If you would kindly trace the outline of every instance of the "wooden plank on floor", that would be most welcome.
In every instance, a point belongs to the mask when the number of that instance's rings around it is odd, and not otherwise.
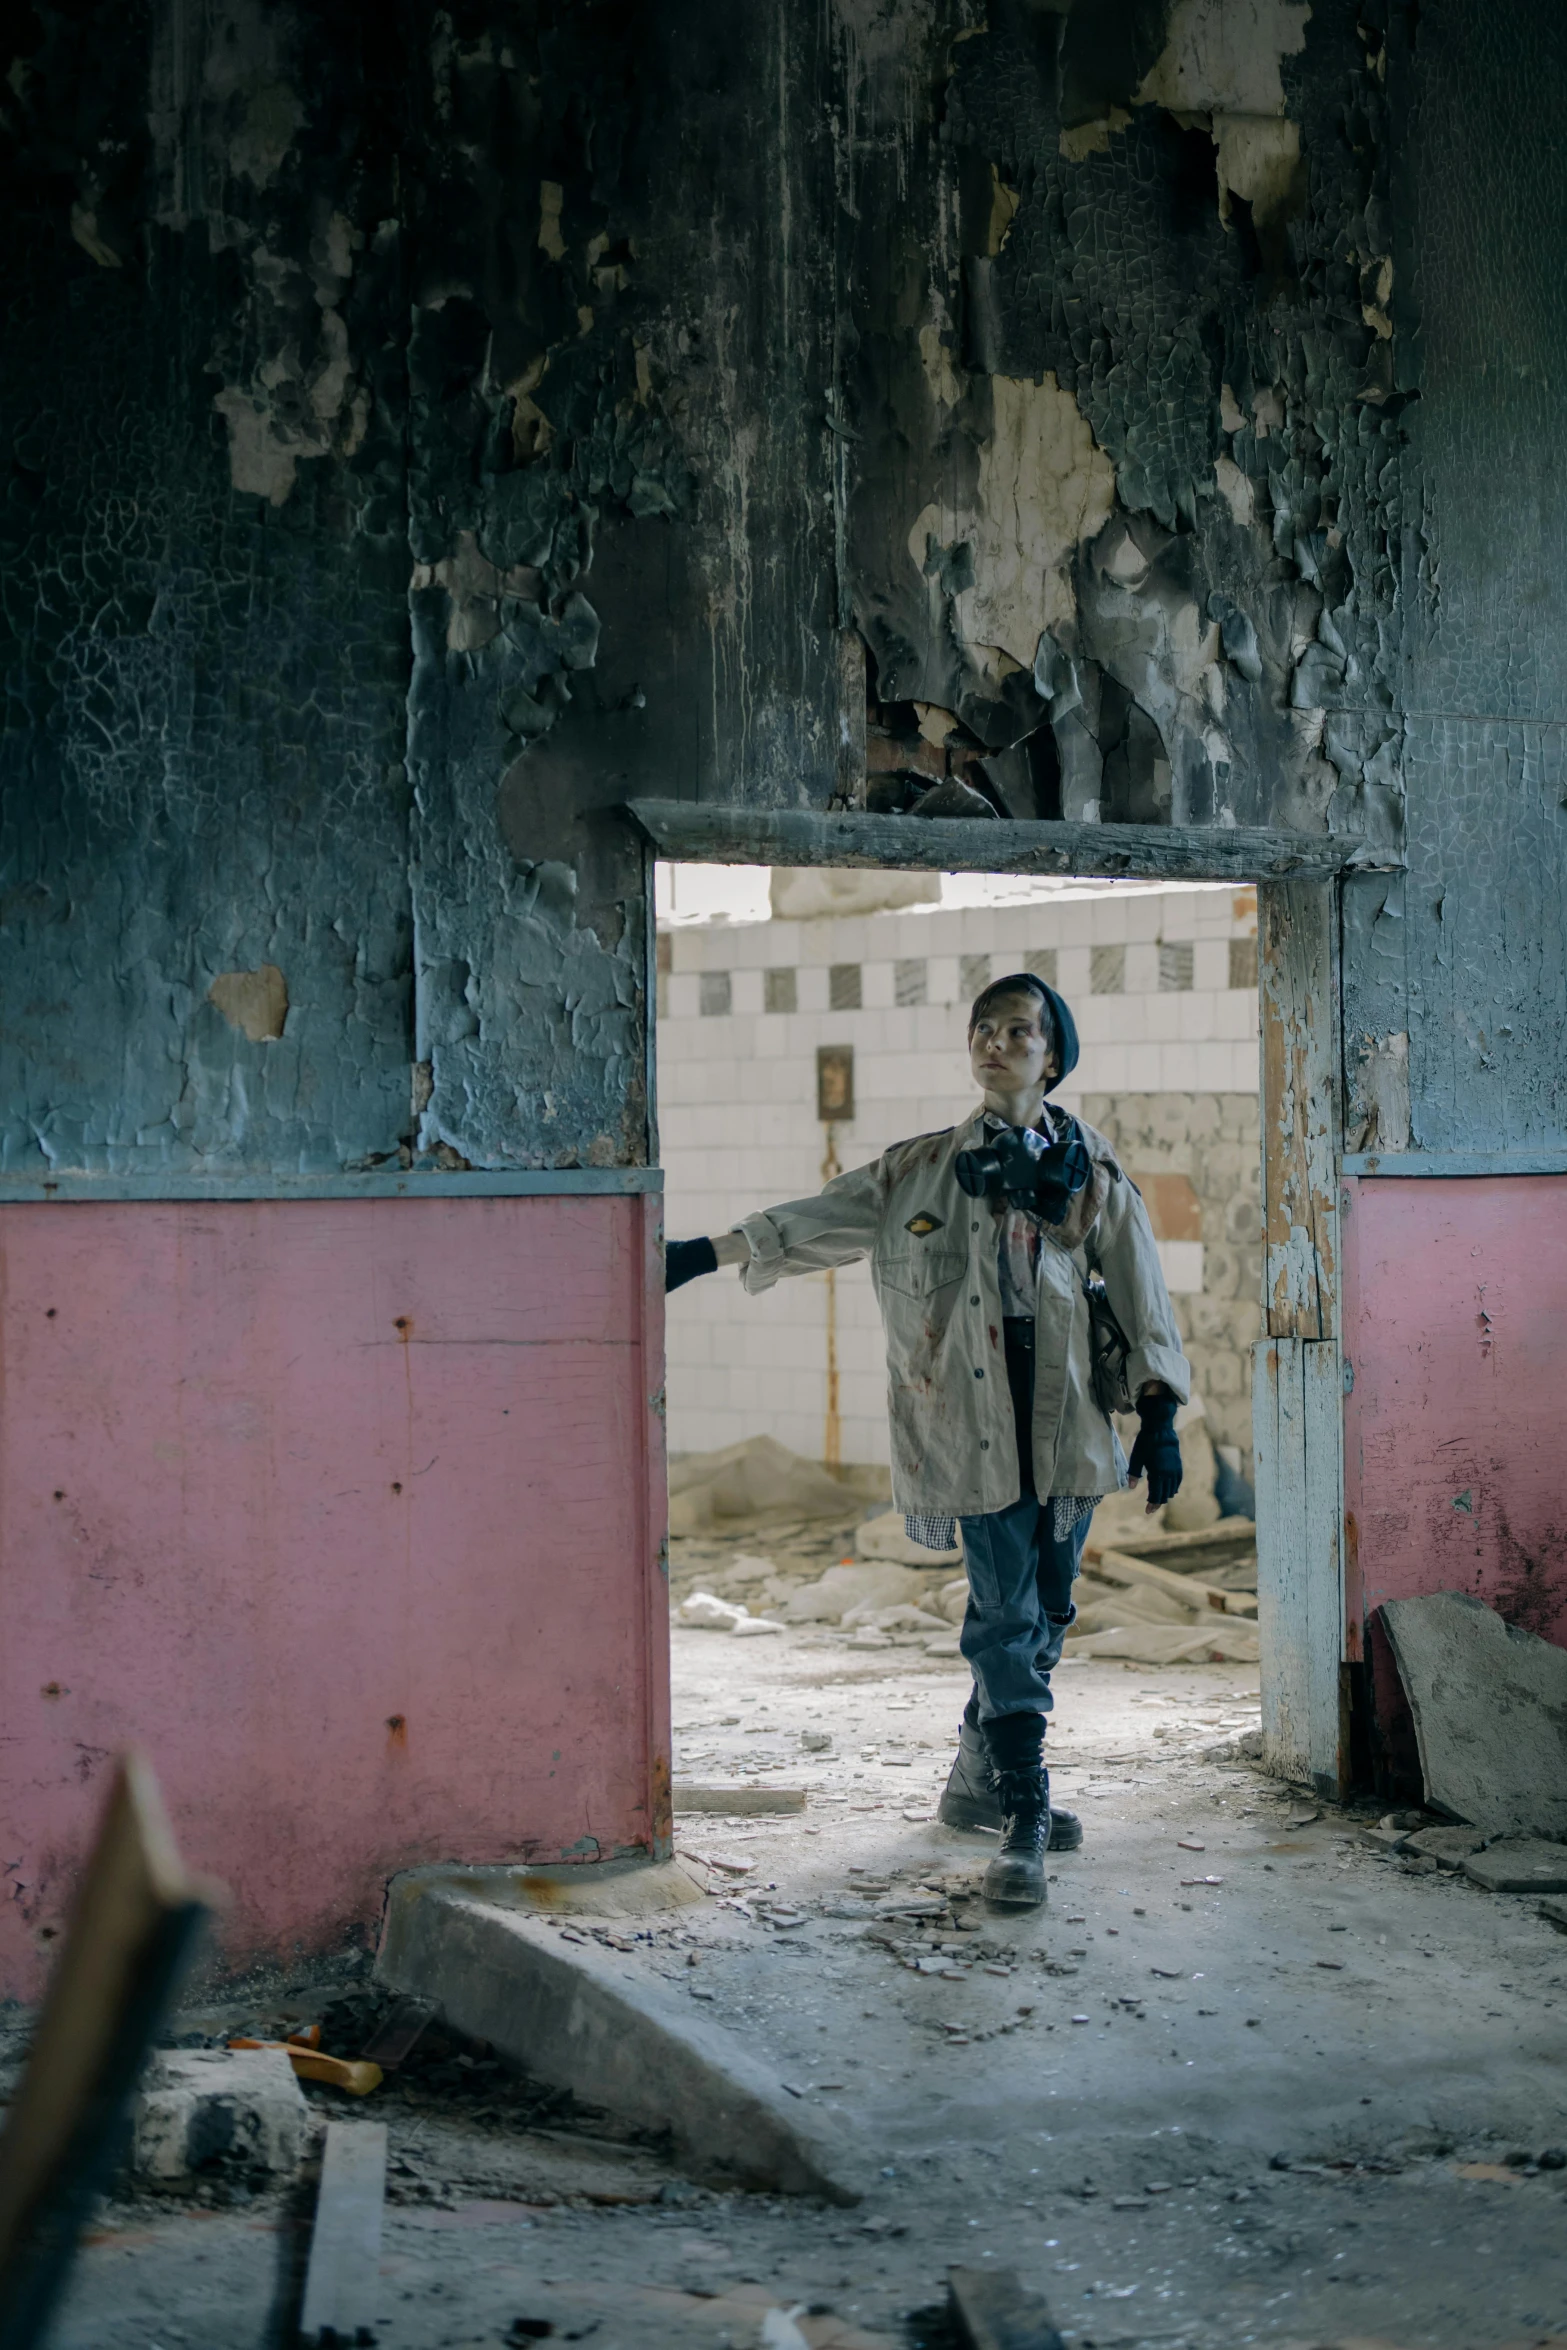
[[[736,1816],[801,1813],[807,1808],[807,1791],[802,1787],[752,1787],[675,1781],[673,1789],[673,1806],[676,1813],[710,1813]]]
[[[374,2329],[379,2311],[381,2242],[385,2189],[387,2134],[385,2124],[332,2123],[328,2124],[300,2325],[302,2341],[352,2343],[361,2328]]]
[[[1024,2289],[1015,2270],[955,2268],[948,2271],[948,2287],[958,2331],[969,2350],[1062,2350],[1061,2337],[1042,2298]]]
[[[1095,1573],[1106,1582],[1122,1585],[1139,1585],[1159,1591],[1198,1613],[1213,1611],[1241,1617],[1255,1617],[1258,1603],[1250,1593],[1225,1590],[1195,1575],[1178,1573],[1139,1555],[1110,1546],[1098,1551],[1093,1562]]]

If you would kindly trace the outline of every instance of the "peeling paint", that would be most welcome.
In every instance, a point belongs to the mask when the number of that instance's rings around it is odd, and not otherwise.
[[[648,1150],[642,852],[613,811],[636,793],[826,809],[882,787],[1025,816],[1328,830],[1409,854],[1405,879],[1351,879],[1343,897],[1346,1101],[1379,1148],[1540,1143],[1566,1133],[1561,537],[1553,497],[1560,267],[1553,240],[1515,227],[1560,215],[1567,166],[1535,84],[1555,37],[1541,0],[1510,14],[1321,0],[1105,0],[1097,7],[917,0],[630,12],[607,1],[363,25],[233,0],[169,0],[152,21],[40,2],[6,84],[7,312],[0,362],[13,461],[3,539],[5,1074],[0,1166],[27,1172],[619,1164]],[[208,988],[267,966],[288,974],[288,1016],[260,1050]]]
[[[352,275],[354,249],[364,237],[338,212],[304,258],[292,259],[267,247],[253,246],[248,256],[252,287],[250,327],[254,355],[246,383],[224,385],[212,402],[228,426],[231,481],[235,489],[281,507],[294,489],[299,463],[333,454],[351,460],[362,445],[368,424],[369,393],[357,383],[346,320],[337,306]],[[211,365],[221,373],[226,362],[220,352]]]
[[[1409,1036],[1401,1031],[1378,1038],[1362,1039],[1350,1072],[1350,1085],[1345,1124],[1345,1148],[1351,1151],[1393,1153],[1408,1151],[1410,1140]]]
[[[565,261],[566,249],[561,227],[564,191],[560,183],[548,179],[540,182],[538,246],[550,259]]]
[[[1256,485],[1226,454],[1215,459],[1214,472],[1219,491],[1229,509],[1231,517],[1238,527],[1249,528],[1256,518]]]
[[[1114,474],[1070,394],[1047,372],[1039,383],[998,375],[990,378],[991,428],[981,444],[974,507],[968,513],[927,505],[908,534],[911,557],[928,575],[937,561],[946,561],[949,580],[963,568],[958,550],[966,546],[972,583],[952,595],[953,612],[960,637],[971,646],[1000,649],[1021,669],[1031,668],[1040,635],[1069,621],[1074,609],[1068,564],[1077,547],[1100,530],[1114,503]]]
[[[1311,8],[1307,0],[1173,0],[1165,49],[1134,95],[1137,105],[1159,105],[1178,112],[1255,116],[1282,115],[1286,106],[1279,64],[1284,57],[1298,55],[1304,47]]]
[[[103,267],[116,268],[123,266],[122,257],[99,236],[96,214],[79,201],[72,205],[70,213],[70,226],[72,237],[93,260]]]
[[[208,989],[208,998],[231,1026],[253,1043],[276,1041],[282,1037],[288,1009],[288,992],[284,975],[276,965],[266,963],[251,971],[230,971],[216,976]]]
[[[1306,192],[1298,124],[1289,120],[1216,114],[1213,120],[1221,219],[1228,223],[1233,219],[1231,197],[1243,198],[1259,231],[1275,229],[1302,209]]]
[[[1396,721],[1403,432],[1376,352],[1386,339],[1359,313],[1387,276],[1385,156],[1372,138],[1350,153],[1315,84],[1298,80],[1315,12],[1293,0],[1184,0],[1169,16],[1128,6],[1045,18],[1004,5],[952,49],[940,141],[891,104],[876,128],[898,157],[897,199],[933,180],[922,243],[884,271],[888,353],[920,278],[920,373],[856,417],[849,556],[856,606],[885,701],[950,707],[986,751],[990,780],[1011,812],[1159,822],[1276,822],[1397,842],[1404,810],[1400,734]],[[909,569],[898,577],[885,555],[887,497],[901,497]],[[939,378],[932,363],[952,316],[962,316],[964,376]],[[1351,73],[1366,63],[1335,18],[1327,36]],[[1307,211],[1313,136],[1325,192]],[[951,251],[947,220],[955,210],[967,259]],[[895,216],[891,173],[874,217]]]

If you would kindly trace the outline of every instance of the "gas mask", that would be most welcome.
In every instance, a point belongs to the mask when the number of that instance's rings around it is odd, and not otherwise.
[[[1071,1121],[1065,1138],[1056,1141],[1030,1128],[1010,1128],[987,1138],[985,1145],[956,1154],[955,1171],[960,1188],[970,1197],[983,1197],[1035,1213],[1045,1224],[1058,1225],[1066,1218],[1072,1199],[1087,1185],[1091,1170],[1091,1157],[1076,1120]]]

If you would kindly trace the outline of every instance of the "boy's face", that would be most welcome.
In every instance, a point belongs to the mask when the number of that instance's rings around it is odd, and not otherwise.
[[[970,1031],[971,1070],[982,1091],[1016,1093],[1043,1086],[1058,1073],[1048,1029],[1046,1007],[1038,997],[1020,994],[1001,998],[988,1005]]]

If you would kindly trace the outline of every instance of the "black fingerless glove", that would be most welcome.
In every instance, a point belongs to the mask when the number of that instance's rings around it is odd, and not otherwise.
[[[1141,1425],[1128,1465],[1131,1483],[1147,1476],[1149,1506],[1154,1509],[1173,1499],[1182,1483],[1182,1460],[1174,1423],[1178,1403],[1172,1395],[1151,1393],[1139,1397],[1136,1406]]]
[[[666,1262],[665,1294],[673,1291],[692,1279],[717,1270],[717,1259],[714,1244],[710,1236],[694,1240],[667,1242],[665,1250]]]

